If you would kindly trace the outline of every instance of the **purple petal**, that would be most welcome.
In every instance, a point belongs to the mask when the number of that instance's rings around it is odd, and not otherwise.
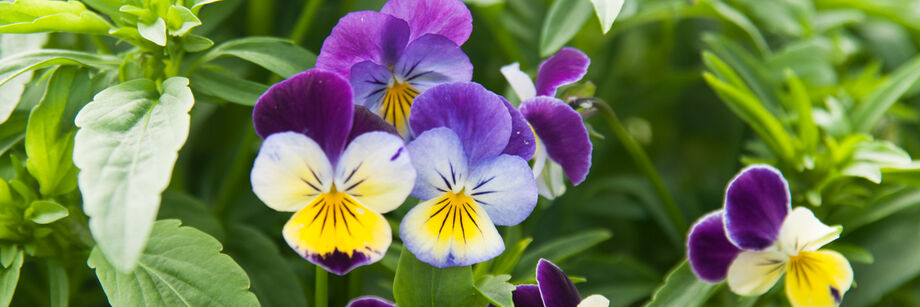
[[[333,164],[344,149],[345,143],[352,126],[353,114],[352,92],[348,82],[333,73],[316,69],[311,69],[274,85],[260,97],[253,109],[253,120],[255,129],[259,136],[264,138],[273,133],[291,131],[302,133],[318,143]]]
[[[722,210],[718,210],[707,215],[699,219],[690,230],[687,243],[687,255],[691,268],[698,278],[704,281],[715,283],[719,282],[725,279],[730,264],[741,251],[727,239],[722,221]]]
[[[406,22],[388,15],[370,11],[352,12],[341,18],[324,42],[316,62],[316,67],[338,73],[348,80],[352,68],[355,64],[366,61],[370,61],[385,66],[393,65],[399,57],[408,42],[409,34],[409,27]]]
[[[576,306],[580,303],[581,299],[580,295],[574,285],[564,272],[554,264],[547,260],[541,258],[537,266],[536,277],[543,301],[544,307],[569,307]]]
[[[526,284],[522,284],[517,286],[515,290],[512,293],[512,299],[515,307],[543,307],[543,303],[539,287],[536,285]]]
[[[584,180],[591,166],[592,145],[586,128],[579,113],[558,99],[546,96],[540,96],[523,101],[519,110],[534,129],[539,140],[545,147],[550,158],[561,166],[573,184],[578,185]]]
[[[381,298],[373,296],[363,296],[354,299],[348,303],[347,307],[396,307],[396,305]]]
[[[393,73],[386,67],[377,64],[371,61],[364,61],[353,66],[350,77],[350,83],[354,90],[354,103],[366,107],[378,114],[381,107],[382,101],[393,76]]]
[[[470,12],[462,2],[457,0],[389,0],[379,12],[405,20],[409,25],[411,35],[410,42],[426,34],[439,34],[449,39],[458,45],[462,45],[468,38],[472,30],[472,17]]]
[[[367,108],[363,106],[355,106],[354,111],[353,127],[348,138],[348,144],[355,138],[367,132],[378,131],[383,131],[399,136],[397,129],[385,121],[380,117],[372,112]]]
[[[508,144],[502,153],[519,156],[526,161],[529,161],[534,155],[536,147],[536,140],[533,131],[521,112],[517,109],[509,102],[503,98],[502,99],[511,116],[512,126],[512,132]]]
[[[332,251],[334,252],[322,255],[315,254],[304,256],[310,261],[320,266],[328,271],[341,276],[346,274],[356,267],[369,264],[378,261],[361,252],[355,252],[350,256],[346,253],[336,250]]]
[[[437,86],[423,93],[416,98],[410,112],[410,125],[414,134],[419,135],[425,131],[439,127],[447,127],[456,133],[460,139],[469,162],[470,167],[474,167],[480,162],[498,156],[506,147],[511,135],[511,117],[500,97],[476,83],[454,83]]]
[[[724,208],[725,213],[723,217],[728,238],[738,247],[748,250],[762,250],[772,245],[777,238],[783,221],[790,210],[790,198],[788,184],[780,172],[771,166],[763,165],[753,165],[741,171],[729,184],[726,192]]]
[[[421,92],[437,85],[446,83],[471,81],[473,68],[468,57],[455,43],[440,35],[429,34],[421,37],[408,45],[394,67],[394,74],[399,76]]]
[[[590,62],[590,58],[578,49],[565,47],[542,63],[539,67],[536,82],[537,95],[544,96],[555,96],[557,88],[580,80],[586,73]]]

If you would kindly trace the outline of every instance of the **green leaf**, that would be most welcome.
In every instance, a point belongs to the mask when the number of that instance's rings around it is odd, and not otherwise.
[[[883,181],[887,183],[907,184],[916,187],[920,187],[920,162],[912,162],[912,163],[903,165],[887,166],[881,168]]]
[[[693,273],[687,261],[685,260],[675,267],[666,277],[663,284],[655,291],[646,307],[669,306],[680,306],[684,307],[701,306],[709,296],[716,285],[700,281]]]
[[[183,49],[188,52],[197,52],[205,50],[209,48],[214,45],[214,42],[209,39],[208,38],[190,33],[182,37],[181,40]]]
[[[515,286],[507,282],[512,277],[509,275],[485,275],[476,281],[475,288],[478,292],[496,306],[501,307],[513,307],[512,293],[515,289]]]
[[[0,34],[0,60],[16,54],[40,49],[46,42],[48,37],[48,33],[39,33],[35,34]],[[26,72],[0,86],[0,97],[4,97],[3,101],[0,105],[0,123],[3,123],[13,111],[17,105],[20,98],[24,92],[26,85],[32,78],[32,72]],[[0,72],[0,80],[5,77]]]
[[[510,274],[521,258],[523,253],[533,240],[532,238],[526,238],[519,241],[509,249],[507,249],[499,256],[494,261],[491,270],[493,274]]]
[[[920,240],[920,209],[916,208],[893,215],[847,237],[847,241],[864,248],[875,257],[873,264],[851,263],[854,273],[854,287],[844,295],[845,304],[849,306],[866,306],[878,304],[881,298],[895,289],[916,278],[920,272],[920,244],[914,244]]]
[[[155,223],[149,242],[139,260],[137,269],[130,273],[123,273],[115,269],[115,265],[109,262],[98,247],[93,249],[87,262],[90,268],[94,269],[111,305],[116,307],[125,306],[204,306],[208,305],[229,306],[259,306],[257,298],[249,290],[250,283],[245,271],[228,256],[220,253],[222,246],[217,240],[194,228],[186,226],[180,227],[180,222],[176,220],[162,220]]]
[[[887,141],[879,140],[881,141],[863,142],[859,143],[855,148],[853,155],[853,160],[872,162],[885,165],[901,165],[910,164],[912,160],[909,154],[904,150],[893,143]]]
[[[735,25],[745,32],[751,39],[761,53],[765,55],[770,53],[769,46],[757,26],[752,22],[742,13],[733,7],[720,1],[706,0],[701,3],[710,7],[717,15]]]
[[[469,306],[478,299],[479,295],[473,284],[472,270],[470,266],[450,267],[440,269],[420,261],[407,249],[403,248],[394,280],[393,291],[397,306],[404,306],[434,307],[449,306]]]
[[[920,79],[920,56],[917,56],[893,72],[887,80],[875,88],[862,102],[855,106],[851,113],[852,123],[854,123],[856,132],[868,133],[872,130],[888,109]]]
[[[226,243],[226,253],[232,257],[249,274],[252,283],[251,290],[259,299],[263,306],[288,306],[292,307],[307,306],[307,300],[297,275],[290,267],[275,243],[268,236],[249,226],[233,223],[229,227]]]
[[[26,167],[39,184],[41,194],[47,196],[54,196],[70,192],[77,187],[77,174],[78,170],[73,163],[73,123],[74,112],[69,110],[78,110],[92,98],[92,85],[88,72],[75,67],[61,67],[52,74],[42,101],[31,111],[26,132],[25,147],[27,156]]]
[[[202,64],[223,56],[234,56],[260,66],[285,78],[301,72],[313,67],[315,63],[316,57],[313,53],[294,44],[287,40],[269,37],[247,37],[226,42],[214,48],[199,60],[197,64]]]
[[[548,57],[560,49],[574,37],[591,15],[592,7],[591,3],[587,0],[554,0],[548,11],[540,34],[539,49],[541,57]]]
[[[598,18],[600,22],[603,34],[606,34],[611,28],[617,16],[620,12],[625,1],[623,0],[591,0]]]
[[[0,270],[0,306],[9,306],[17,286],[20,274],[20,270],[24,261],[23,250],[18,250],[15,254],[14,261],[8,266]]]
[[[0,244],[0,269],[4,268],[8,268],[13,263],[17,256],[20,250],[18,246],[14,244]],[[4,181],[3,184],[7,184]]]
[[[196,71],[190,76],[192,89],[203,94],[220,98],[227,101],[247,106],[253,106],[259,98],[269,87],[263,84],[243,79],[218,67],[205,67]]]
[[[49,224],[68,216],[69,212],[67,208],[51,200],[36,200],[31,203],[29,207],[25,210],[24,214],[26,218],[38,224]]]
[[[105,19],[89,10],[79,1],[22,0],[21,0],[13,2],[0,2],[0,33],[22,33],[53,32],[57,31],[92,34],[107,34],[111,26]]]
[[[612,235],[610,231],[606,229],[597,229],[593,230],[589,230],[559,238],[541,245],[526,253],[517,264],[514,275],[520,277],[531,277],[535,275],[536,266],[540,258],[544,258],[556,264],[560,264],[567,259],[609,239]]]
[[[89,217],[90,229],[100,249],[121,272],[130,272],[134,267],[149,234],[160,203],[160,194],[168,185],[177,156],[188,135],[190,119],[188,113],[194,102],[187,78],[175,77],[162,82],[163,93],[157,93],[157,85],[150,79],[132,80],[106,89],[96,95],[93,100],[80,111],[75,120],[76,125],[80,128],[75,137],[74,162],[80,170],[78,181],[83,197],[85,211]]]
[[[828,218],[829,223],[844,225],[844,233],[850,233],[860,228],[874,223],[900,212],[920,206],[920,189],[912,188],[907,188],[892,193],[881,195],[871,200],[863,208],[854,208],[842,209]]]
[[[789,99],[794,107],[798,118],[797,119],[799,138],[805,149],[810,153],[816,152],[820,141],[818,129],[813,119],[812,112],[812,103],[808,95],[806,87],[792,70],[786,70],[786,76],[789,87],[790,95]]]
[[[82,65],[100,69],[116,69],[120,63],[119,57],[107,55],[100,55],[66,50],[44,49],[31,52],[22,53],[8,57],[3,58],[0,62],[0,88],[16,77],[26,72],[33,70],[56,65]],[[7,98],[0,101],[0,123],[2,123],[7,119],[18,103],[18,99],[7,100]]]
[[[156,20],[151,23],[138,23],[137,28],[140,35],[144,38],[160,46],[165,46],[167,39],[167,30],[165,21],[161,18],[157,18]]]
[[[169,30],[169,35],[179,36],[183,36],[193,28],[201,25],[201,21],[189,9],[182,6],[173,5],[169,8],[168,15],[168,21],[167,25]]]

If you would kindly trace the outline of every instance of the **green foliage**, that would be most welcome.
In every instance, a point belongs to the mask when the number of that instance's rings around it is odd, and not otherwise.
[[[12,299],[20,277],[20,270],[23,264],[24,258],[23,251],[15,246],[5,246],[0,249],[4,257],[3,266],[0,270],[0,306],[9,306]],[[12,259],[9,261],[5,260],[7,259]]]
[[[508,307],[514,306],[512,299],[512,293],[515,289],[515,286],[507,282],[512,277],[509,275],[486,275],[479,278],[475,283],[474,288],[491,303],[499,307],[509,306]]]
[[[558,264],[610,238],[612,235],[610,231],[605,229],[597,229],[595,230],[590,230],[557,239],[538,246],[527,252],[522,256],[515,269],[516,275],[533,278],[535,275],[536,266],[540,258],[544,258],[554,263]]]
[[[595,12],[601,24],[602,31],[605,35],[611,28],[614,21],[621,10],[625,1],[623,0],[591,0],[595,10]]]
[[[140,256],[152,227],[160,201],[160,194],[168,184],[175,159],[188,134],[189,126],[188,112],[192,107],[194,100],[186,78],[177,77],[163,81],[162,92],[157,90],[157,84],[151,80],[142,79],[126,82],[109,88],[96,95],[93,100],[82,109],[75,119],[75,123],[80,129],[75,136],[74,163],[82,170],[79,175],[80,189],[83,193],[84,209],[90,220],[90,228],[101,250],[120,272],[131,272]]]
[[[25,212],[25,218],[38,224],[48,224],[61,219],[69,215],[67,208],[53,201],[37,200],[31,203]]]
[[[588,0],[571,0],[569,1],[554,1],[548,12],[540,34],[540,57],[547,57],[556,52],[575,36],[590,16],[592,7]]]
[[[393,294],[396,300],[396,304],[402,306],[467,306],[483,300],[475,286],[470,266],[451,267],[439,269],[420,261],[405,248],[402,249],[393,285]]]
[[[291,44],[286,40],[268,37],[247,37],[226,42],[214,48],[195,63],[208,62],[223,56],[233,56],[251,62],[277,74],[282,77],[286,78],[303,71],[314,66],[316,55],[300,47]]]
[[[257,306],[258,302],[254,294],[248,291],[249,280],[244,271],[228,256],[220,253],[222,246],[217,240],[198,230],[187,226],[180,227],[180,222],[176,220],[163,220],[155,223],[149,243],[138,260],[138,268],[129,274],[121,272],[114,263],[109,262],[99,248],[94,249],[86,264],[95,269],[100,282],[108,295],[109,303],[114,306],[151,306],[180,305],[195,306],[213,304],[228,306]]]
[[[55,31],[62,31],[92,34],[107,34],[111,26],[105,19],[85,7],[81,2],[73,1],[27,0],[17,0],[13,2],[0,2],[0,33],[29,33]]]
[[[700,281],[693,273],[687,261],[683,261],[668,274],[662,284],[653,294],[650,301],[646,306],[650,307],[663,306],[686,306],[690,307],[703,305],[716,285]]]

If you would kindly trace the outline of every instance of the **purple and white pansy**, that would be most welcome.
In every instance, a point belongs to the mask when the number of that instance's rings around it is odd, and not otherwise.
[[[410,117],[411,129],[419,135],[406,146],[418,175],[412,195],[423,201],[411,209],[403,219],[400,226],[400,236],[405,246],[420,260],[436,267],[463,266],[485,261],[499,255],[505,248],[495,225],[515,225],[523,221],[534,209],[537,199],[537,187],[527,162],[533,151],[533,143],[526,144],[527,137],[519,137],[531,133],[524,124],[514,125],[517,110],[508,107],[502,98],[475,83],[452,83],[431,88],[417,98]]]
[[[283,237],[291,247],[303,257],[328,271],[341,275],[358,266],[373,263],[382,258],[392,240],[389,224],[381,214],[395,209],[406,199],[412,189],[416,176],[402,140],[390,125],[366,109],[352,104],[352,92],[348,82],[335,73],[312,69],[274,85],[258,100],[253,111],[254,129],[264,140],[251,172],[251,181],[254,193],[268,206],[279,211],[296,212],[284,226]]]
[[[695,223],[688,236],[687,255],[692,269],[699,279],[709,282],[719,282],[726,280],[731,290],[740,295],[750,296],[764,294],[786,273],[785,291],[792,306],[837,306],[852,283],[853,273],[848,261],[838,252],[818,249],[836,239],[842,231],[841,226],[826,226],[809,209],[802,207],[791,208],[790,195],[788,184],[780,172],[774,168],[766,165],[753,165],[740,172],[728,185],[723,209],[708,214]]]
[[[579,113],[561,100],[555,97],[557,89],[561,86],[577,82],[586,74],[590,59],[582,52],[573,48],[566,47],[543,62],[539,67],[535,85],[528,75],[519,69],[519,63],[513,63],[500,69],[522,102],[518,108],[536,134],[537,142],[532,171],[538,182],[539,194],[550,200],[565,193],[564,173],[575,186],[583,182],[590,168],[592,147],[587,130]]]
[[[370,109],[395,127],[403,137],[411,137],[408,118],[415,97],[436,85],[471,80],[473,67],[468,58],[459,47],[467,40],[472,30],[472,17],[465,5],[459,0],[389,0],[379,12],[369,11],[353,12],[341,18],[325,41],[317,58],[316,67],[337,73],[349,80],[354,90],[354,102]]]

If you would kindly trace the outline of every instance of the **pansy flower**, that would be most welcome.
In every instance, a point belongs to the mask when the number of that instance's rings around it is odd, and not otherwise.
[[[603,296],[597,294],[589,296],[583,300],[575,286],[569,278],[558,266],[547,260],[541,258],[537,266],[536,273],[537,285],[527,284],[518,285],[512,294],[512,297],[515,307],[602,307],[609,306],[609,300]]]
[[[726,279],[731,290],[740,295],[750,296],[766,293],[785,273],[785,291],[792,306],[835,306],[840,303],[844,294],[851,286],[853,273],[848,261],[838,252],[818,249],[839,237],[842,230],[841,226],[828,226],[819,221],[810,210],[804,207],[791,208],[788,184],[779,171],[767,165],[755,165],[745,169],[730,182],[726,191],[724,208],[702,217],[693,227],[688,237],[688,258],[692,269],[699,279],[709,282],[719,282]]]
[[[381,214],[395,209],[405,200],[412,188],[416,175],[402,140],[388,124],[362,107],[356,107],[352,102],[352,92],[349,83],[335,73],[314,69],[292,77],[271,87],[256,103],[253,112],[254,129],[264,140],[252,170],[251,179],[254,192],[265,204],[275,210],[295,212],[283,228],[283,237],[292,248],[306,259],[334,273],[341,275],[360,265],[376,262],[382,258],[392,239],[389,223]]]
[[[410,117],[411,129],[418,135],[407,147],[418,175],[412,195],[423,201],[407,213],[400,224],[400,236],[405,246],[420,260],[437,267],[462,266],[481,262],[499,255],[505,248],[495,225],[516,225],[525,219],[535,207],[537,198],[536,184],[526,160],[533,151],[532,137],[520,137],[531,134],[522,117],[512,115],[516,110],[505,103],[501,97],[474,83],[453,83],[432,88],[417,98]]]
[[[473,67],[468,58],[459,47],[467,40],[472,30],[472,18],[470,12],[462,2],[457,0],[389,0],[379,12],[369,11],[354,12],[342,17],[324,42],[316,62],[316,67],[338,73],[350,81],[354,91],[354,103],[367,107],[393,125],[403,137],[410,135],[408,120],[411,107],[416,96],[434,86],[445,83],[471,80]]]
[[[537,143],[532,171],[538,180],[539,194],[551,200],[565,192],[563,172],[575,186],[583,182],[590,168],[592,148],[587,130],[579,113],[561,100],[554,97],[558,87],[576,82],[586,74],[590,59],[579,50],[566,47],[543,62],[539,67],[535,85],[527,74],[521,71],[516,63],[503,67],[501,71],[521,100],[520,111],[533,129],[537,137]]]

